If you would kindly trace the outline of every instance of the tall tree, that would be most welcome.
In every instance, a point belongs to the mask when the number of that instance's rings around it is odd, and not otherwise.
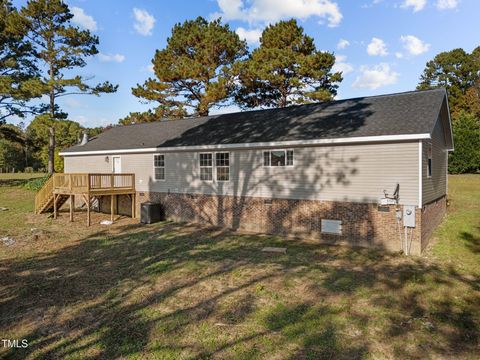
[[[241,86],[236,95],[236,99],[240,106],[245,108],[264,107],[283,107],[293,104],[331,100],[336,94],[338,83],[342,81],[341,73],[337,72],[333,73],[332,68],[335,62],[335,57],[332,53],[317,51],[312,38],[304,33],[304,29],[297,24],[295,19],[287,21],[281,21],[268,27],[264,30],[260,39],[260,46],[253,51],[247,60],[237,63],[237,69]]]
[[[449,103],[451,111],[455,114],[462,110],[468,111],[480,107],[480,47],[478,47],[469,54],[464,49],[459,48],[437,54],[433,60],[427,62],[419,83],[417,89],[428,89],[438,87],[445,87],[449,95]]]
[[[167,47],[162,50],[157,50],[152,61],[156,79],[149,78],[143,85],[138,85],[132,89],[132,93],[144,101],[158,103],[158,107],[153,111],[142,114],[132,114],[122,123],[160,120],[161,117],[181,117],[189,115],[198,116],[208,115],[210,107],[224,103],[231,96],[234,84],[234,77],[231,70],[234,62],[246,55],[246,43],[240,39],[236,33],[230,30],[229,25],[222,25],[220,19],[214,20],[209,22],[201,17],[194,20],[186,21],[182,24],[177,24],[173,27],[171,36],[167,40]]]
[[[44,88],[38,76],[38,71],[33,56],[33,50],[30,43],[26,38],[25,24],[20,16],[9,0],[0,0],[0,132],[7,134],[9,128],[2,126],[10,116],[24,117],[26,114],[35,112],[35,107],[30,105],[28,101],[42,95]]]
[[[98,36],[93,35],[87,30],[82,30],[71,24],[72,15],[66,3],[60,0],[31,0],[19,11],[27,23],[28,36],[36,51],[36,55],[44,67],[43,80],[46,86],[49,99],[47,107],[51,119],[59,119],[66,118],[67,114],[61,111],[56,102],[59,97],[76,94],[76,95],[91,94],[98,96],[102,93],[113,93],[119,88],[108,81],[90,86],[86,81],[91,80],[78,75],[70,76],[72,69],[84,67],[86,63],[86,58],[98,53],[97,46],[99,42]],[[49,148],[49,159],[48,170],[50,174],[54,172],[55,141],[51,141]]]
[[[61,172],[63,169],[63,162],[61,158],[58,154],[61,149],[78,143],[79,137],[83,130],[79,123],[73,121],[61,119],[52,119],[49,114],[43,114],[35,117],[27,128],[25,136],[28,140],[32,147],[31,151],[34,153],[36,159],[45,167],[47,167],[49,163],[49,134],[52,128],[55,130],[55,139],[57,147],[55,150],[54,157],[55,168]]]
[[[420,82],[416,88],[421,89],[428,89],[438,87],[446,87],[448,94],[449,105],[452,115],[452,128],[454,137],[455,151],[449,155],[449,173],[475,172],[480,170],[480,53],[480,47],[476,47],[471,54],[459,48],[437,54],[433,60],[427,62],[426,66],[420,78]]]
[[[11,124],[7,124],[2,127],[11,134],[7,137],[4,137],[2,133],[0,133],[0,169],[5,169],[9,172],[12,168],[16,171],[23,171],[26,165],[26,161],[25,148],[23,142],[23,135],[22,130],[18,127]]]
[[[462,110],[453,118],[453,131],[455,147],[455,151],[449,154],[449,169],[450,173],[463,173],[468,172],[475,173],[480,171],[480,119],[475,117],[475,116]]]

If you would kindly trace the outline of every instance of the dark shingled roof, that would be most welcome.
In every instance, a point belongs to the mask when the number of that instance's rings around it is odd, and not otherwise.
[[[435,89],[394,94],[341,100],[331,102],[292,106],[286,108],[250,111],[178,120],[171,120],[125,126],[116,126],[93,138],[84,146],[76,145],[63,151],[68,152],[133,149],[249,143],[341,138],[390,135],[423,134],[432,132],[446,94],[445,89]]]

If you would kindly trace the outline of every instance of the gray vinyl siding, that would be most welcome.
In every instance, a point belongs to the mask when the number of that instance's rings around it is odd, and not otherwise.
[[[163,182],[154,180],[153,153],[121,155],[122,173],[135,173],[137,191],[143,191],[209,194],[274,198],[365,202],[376,202],[382,197],[384,189],[392,195],[396,184],[400,183],[400,204],[418,204],[419,185],[418,172],[418,142],[303,147],[294,149],[294,167],[263,167],[263,149],[237,150],[230,151],[230,182],[220,182],[215,180],[215,169],[213,181],[201,181],[199,175],[199,152],[165,152],[166,178]],[[65,172],[112,172],[111,160],[106,162],[106,155],[94,155],[90,156],[65,156]]]
[[[448,155],[441,118],[439,118],[434,128],[431,141],[427,141],[423,141],[422,150],[422,194],[423,204],[427,204],[447,194],[447,164]],[[432,176],[428,178],[428,144],[431,142],[432,146]]]

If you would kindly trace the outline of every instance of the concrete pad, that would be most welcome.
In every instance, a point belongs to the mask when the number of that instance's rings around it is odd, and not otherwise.
[[[268,252],[281,253],[285,254],[287,249],[286,248],[274,247],[264,247],[262,250],[262,252]]]

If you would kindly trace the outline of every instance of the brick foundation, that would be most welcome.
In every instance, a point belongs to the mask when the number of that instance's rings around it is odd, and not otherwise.
[[[248,197],[240,197],[148,192],[137,192],[136,215],[139,216],[140,203],[147,201],[160,202],[164,207],[166,217],[174,221],[200,223],[246,231],[314,239],[325,243],[377,248],[393,251],[402,251],[402,245],[399,232],[405,233],[402,223],[397,223],[395,205],[381,207],[381,212],[377,204],[305,200],[271,199]],[[413,231],[409,230],[409,249],[411,255],[419,255],[426,247],[433,231],[442,220],[446,212],[446,196],[424,206],[422,210],[416,209],[416,226]],[[321,219],[342,220],[342,235],[325,234],[321,232]],[[116,210],[119,214],[131,216],[131,199],[127,196],[118,196]],[[100,198],[99,205],[100,211],[110,213],[110,196]]]
[[[443,219],[446,214],[447,202],[446,196],[444,196],[430,203],[423,206],[421,217],[421,247],[422,251],[426,248],[433,232],[437,226],[441,223]]]
[[[177,221],[201,223],[223,227],[247,231],[315,239],[325,243],[345,244],[356,246],[380,248],[390,251],[398,251],[402,249],[394,205],[382,208],[389,211],[379,211],[377,204],[303,200],[271,199],[247,197],[215,196],[207,195],[152,193],[137,193],[137,209],[142,202],[149,201],[159,202],[163,204],[167,218]],[[321,232],[321,219],[342,220],[342,235],[325,234]],[[421,250],[420,232],[418,226],[414,231],[410,247],[412,254],[419,254]],[[416,211],[417,223],[420,224],[420,211]]]

